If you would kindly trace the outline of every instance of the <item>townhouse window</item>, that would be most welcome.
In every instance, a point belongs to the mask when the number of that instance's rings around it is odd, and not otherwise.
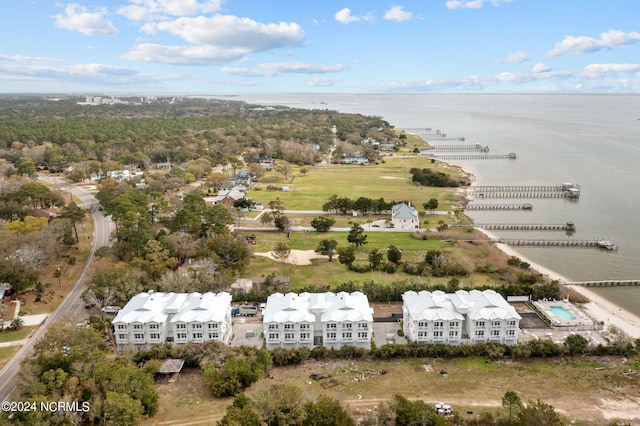
[[[440,321],[436,321],[435,323],[434,321],[434,328],[443,328],[444,326],[444,322]]]
[[[508,327],[515,327],[516,325],[516,321],[509,321],[508,323]]]
[[[337,324],[335,323],[329,323],[325,325],[328,330],[333,330],[337,329]]]
[[[187,334],[185,333],[178,333],[177,335],[177,339],[186,340],[187,338]]]
[[[441,337],[443,336],[443,332],[441,331],[434,331],[433,335],[435,339],[436,338]]]
[[[457,321],[453,321],[449,323],[449,327],[452,328],[456,328],[458,327],[458,323]]]
[[[337,333],[333,332],[327,332],[326,335],[327,339],[336,339]]]
[[[284,327],[285,331],[289,330],[293,330],[294,328],[294,324],[286,323],[288,324],[284,324]]]
[[[269,324],[268,326],[268,330],[278,330],[278,324]]]
[[[293,341],[294,339],[295,334],[293,333],[285,333],[284,336],[285,341]]]
[[[514,335],[515,337],[515,330],[511,329],[509,330],[507,330],[507,336],[513,337]]]
[[[426,337],[427,333],[423,331],[419,331],[418,334],[419,339],[420,337],[424,337],[422,338]]]
[[[484,330],[476,330],[476,336],[479,337],[483,337],[484,335]]]
[[[456,330],[450,330],[449,333],[449,337],[457,337],[458,335],[458,331]]]
[[[358,339],[368,339],[369,334],[367,333],[369,332],[358,332]]]
[[[491,336],[496,337],[500,336],[500,330],[492,330]]]
[[[177,325],[176,323],[176,328],[179,329],[186,329],[186,324],[182,323],[178,323]]]
[[[211,339],[217,339],[219,338],[219,334],[217,333],[208,333],[208,338]]]
[[[476,323],[476,327],[479,328],[484,328],[485,326],[485,322],[483,321],[477,321]]]
[[[208,323],[208,328],[211,329],[217,329],[218,327],[218,323]]]
[[[134,324],[133,327],[134,330],[142,330],[143,327],[142,324]]]
[[[203,334],[201,333],[194,333],[192,335],[194,340],[195,339],[201,339],[203,338]]]
[[[127,325],[123,324],[118,324],[117,329],[120,330],[127,330]]]
[[[497,328],[500,327],[501,324],[500,321],[493,321],[491,325],[492,325],[493,328]]]
[[[362,322],[358,324],[358,328],[361,330],[368,330],[369,328],[369,324],[365,322]]]
[[[309,340],[309,338],[310,334],[305,332],[301,333],[300,334],[300,340],[302,341]]]
[[[191,323],[191,328],[194,329],[202,329],[202,324],[200,323],[193,323],[192,325]]]
[[[150,335],[150,339],[153,340],[158,340],[160,339],[160,335],[157,333],[151,333]]]
[[[149,326],[148,326],[150,330],[157,330],[158,328],[158,324],[152,323],[153,324],[149,324]]]
[[[353,339],[352,338],[352,333],[350,332],[343,332],[342,335],[342,339],[349,340]]]
[[[343,329],[350,330],[352,329],[352,323],[343,323],[342,326]]]
[[[134,340],[144,340],[144,334],[142,333],[135,333],[134,336]]]
[[[426,322],[420,321],[422,322],[418,322],[418,327],[427,327],[428,325],[428,323]]]
[[[128,340],[127,339],[127,334],[118,334],[118,339],[124,341]]]
[[[279,340],[279,334],[277,333],[269,333],[269,340],[272,341]]]
[[[300,330],[309,330],[310,326],[311,325],[307,323],[303,323],[301,324],[300,325]]]

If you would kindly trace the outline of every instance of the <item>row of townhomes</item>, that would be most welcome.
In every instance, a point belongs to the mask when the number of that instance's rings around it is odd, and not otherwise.
[[[267,349],[282,348],[294,348],[322,346],[335,349],[349,345],[370,350],[374,329],[373,311],[366,295],[360,292],[290,293],[270,294],[262,315],[263,336]],[[146,348],[158,343],[169,342],[175,345],[216,340],[229,344],[232,336],[231,307],[232,299],[230,293],[163,293],[151,291],[134,296],[112,321],[118,350]],[[406,292],[403,296],[403,330],[407,340],[423,343],[440,343],[454,345],[465,343],[495,342],[505,344],[515,344],[518,339],[520,316],[504,298],[493,290],[459,291],[447,294],[441,291]]]
[[[323,346],[334,349],[338,349],[344,346],[353,346],[370,349],[373,326],[373,311],[369,304],[367,296],[359,292],[348,293],[344,292],[336,293],[327,292],[325,293],[304,293],[300,294],[292,293],[275,293],[269,296],[263,316],[263,328],[267,349],[280,348],[291,348]]]
[[[454,293],[448,294],[441,291],[434,292],[422,291],[418,293],[410,291],[403,294],[403,329],[405,336],[408,340],[419,342],[458,345],[464,342],[472,344],[483,342],[492,342],[506,344],[516,344],[518,339],[520,316],[513,307],[499,294],[492,290],[472,291],[459,290]]]
[[[217,340],[229,344],[232,335],[231,308],[232,296],[227,292],[213,293],[166,293],[149,291],[134,296],[112,321],[117,346],[117,350],[148,348],[155,344],[169,342],[176,345],[180,345],[189,342],[206,342],[212,340]]]

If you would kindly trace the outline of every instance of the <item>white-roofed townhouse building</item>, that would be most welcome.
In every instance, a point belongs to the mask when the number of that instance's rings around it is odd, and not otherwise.
[[[499,294],[492,290],[475,290],[469,291],[459,290],[454,293],[447,294],[441,291],[428,292],[422,291],[418,293],[411,291],[403,293],[403,330],[407,339],[417,342],[432,343],[442,343],[456,345],[463,343],[473,344],[483,342],[492,342],[511,345],[517,343],[519,331],[519,322],[521,318],[514,308]]]
[[[231,336],[231,295],[225,292],[217,293],[166,293],[149,291],[134,296],[117,315],[112,322],[118,350],[149,348],[153,345],[166,342],[176,345],[180,345],[189,342],[206,342],[210,340],[216,340],[228,343]]]
[[[310,349],[316,346],[324,346],[329,348],[338,349],[344,346],[352,346],[369,349],[372,335],[372,327],[373,321],[372,310],[365,294],[358,292],[349,293],[345,292],[336,293],[327,292],[325,293],[289,293],[285,294],[279,293],[272,294],[268,299],[263,314],[263,330],[267,349],[306,347]]]

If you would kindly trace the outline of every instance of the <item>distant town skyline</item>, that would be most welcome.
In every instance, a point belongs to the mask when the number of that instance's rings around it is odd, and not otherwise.
[[[79,0],[67,3],[47,0],[28,0],[3,3],[2,46],[0,50],[0,93],[145,94],[329,93],[640,93],[640,2],[633,0],[489,0],[322,1],[278,0],[268,2],[252,0]]]

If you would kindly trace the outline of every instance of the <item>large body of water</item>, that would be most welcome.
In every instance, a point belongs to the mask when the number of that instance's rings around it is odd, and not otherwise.
[[[465,137],[465,144],[489,145],[492,154],[517,153],[517,160],[460,160],[454,161],[474,174],[479,185],[552,185],[570,182],[581,185],[581,196],[577,202],[560,199],[491,199],[484,202],[531,202],[534,206],[533,211],[472,211],[469,215],[478,222],[527,223],[563,223],[573,220],[578,230],[569,238],[581,239],[604,238],[614,241],[619,247],[616,253],[593,248],[516,247],[523,256],[572,280],[619,279],[640,279],[640,95],[408,95],[280,94],[258,95],[239,95],[237,99],[264,105],[278,104],[301,108],[325,109],[380,116],[398,129],[436,129],[440,129],[451,137]],[[640,316],[640,287],[595,288],[601,295]],[[499,236],[559,239],[568,238],[563,232],[491,231]]]

